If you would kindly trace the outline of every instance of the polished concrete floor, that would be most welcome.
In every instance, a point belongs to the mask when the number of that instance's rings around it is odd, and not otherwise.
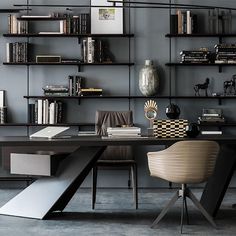
[[[139,210],[134,210],[132,203],[132,194],[130,190],[122,189],[111,190],[109,189],[100,189],[98,192],[96,210],[91,210],[91,197],[89,189],[82,189],[77,192],[62,214],[56,213],[47,220],[37,220],[6,216],[0,216],[0,236],[77,236],[75,235],[84,236],[139,236],[156,235],[167,236],[180,235],[180,208],[181,202],[178,202],[169,212],[160,223],[156,229],[151,229],[150,225],[156,216],[172,195],[175,190],[139,190]],[[232,209],[232,203],[236,203],[236,190],[228,190],[220,211],[217,216],[216,221],[219,229],[213,229],[197,210],[189,203],[190,225],[184,226],[184,235],[236,235],[236,209]],[[12,190],[0,189],[0,207],[15,195],[21,190]],[[197,197],[200,198],[201,190],[193,190]]]

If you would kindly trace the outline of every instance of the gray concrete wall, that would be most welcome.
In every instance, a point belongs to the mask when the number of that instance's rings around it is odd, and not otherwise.
[[[168,95],[169,77],[169,68],[164,65],[169,59],[169,39],[164,36],[169,32],[169,11],[158,9],[131,9],[131,31],[136,35],[131,41],[131,55],[135,65],[131,70],[131,90],[133,95],[141,95],[138,86],[138,75],[145,59],[152,59],[157,67],[160,78],[160,86],[159,95]],[[30,71],[30,78],[29,83],[30,95],[43,95],[42,87],[49,84],[67,84],[67,75],[80,75],[86,77],[86,87],[103,87],[105,94],[118,95],[126,95],[128,91],[128,67],[83,67],[81,73],[77,72],[77,67],[71,66],[31,66]],[[8,122],[27,122],[27,100],[22,97],[27,94],[27,71],[25,66],[6,66],[0,65],[0,89],[7,90]],[[193,88],[194,84],[203,82],[207,76],[211,81],[211,91],[218,92],[223,91],[223,81],[230,79],[235,72],[235,67],[223,68],[223,73],[218,73],[217,67],[185,67],[172,69],[172,94],[179,95],[194,95]],[[128,100],[83,100],[79,106],[76,100],[67,101],[67,111],[66,118],[68,122],[94,122],[95,111],[99,109],[114,110],[125,110],[129,108]],[[80,57],[80,47],[76,39],[64,38],[33,38],[29,41],[35,45],[35,52],[49,54],[60,54],[65,57],[74,58]],[[146,187],[167,186],[167,183],[160,180],[155,180],[149,176],[147,165],[146,152],[150,150],[157,150],[162,147],[140,147],[135,148],[135,155],[139,168],[139,187]],[[219,107],[217,101],[209,100],[175,100],[181,110],[181,117],[194,122],[201,113],[202,108],[214,108]],[[184,39],[173,38],[172,43],[172,61],[179,60],[179,52],[183,49],[189,50],[201,47],[207,47],[213,50],[214,46],[219,40],[215,38],[202,38]],[[105,170],[99,176],[99,186],[107,187],[112,186],[123,187],[127,185],[127,171],[109,171]],[[128,39],[109,39],[111,49],[117,59],[126,61],[128,57]],[[131,108],[134,112],[134,122],[140,125],[145,133],[149,123],[144,117],[143,107],[145,99],[131,100]],[[235,120],[235,100],[225,100],[221,106],[227,119]],[[0,135],[27,135],[27,129],[23,127],[16,128],[17,127],[0,128]],[[0,63],[4,62],[6,57],[5,52],[6,42],[25,41],[21,39],[0,37]],[[215,1],[208,0],[197,2],[204,4],[219,5],[236,7],[235,0],[226,1],[221,0]],[[199,14],[200,26],[201,31],[207,31],[207,11],[195,11]],[[157,100],[159,108],[158,118],[165,118],[165,108],[168,104],[169,100]],[[7,14],[0,14],[0,34],[7,32]],[[1,0],[1,8],[9,8],[15,3],[23,3],[27,1]],[[46,14],[52,11],[63,10],[57,9],[33,8],[32,14]],[[41,1],[36,4],[55,4],[55,1]],[[236,38],[229,38],[224,41],[234,43]],[[86,179],[84,186],[90,186],[90,180]],[[45,29],[57,26],[44,24]],[[78,4],[78,1],[71,0],[67,3]],[[197,1],[187,0],[188,5]],[[56,3],[66,4],[62,0]],[[83,3],[90,2],[85,0],[79,2]],[[35,27],[43,27],[35,23]],[[229,128],[226,132],[233,132]],[[231,184],[235,187],[235,180]],[[33,4],[37,1],[29,1]],[[236,25],[234,16],[234,26]],[[74,133],[77,131],[72,129]],[[110,176],[114,176],[114,180]]]

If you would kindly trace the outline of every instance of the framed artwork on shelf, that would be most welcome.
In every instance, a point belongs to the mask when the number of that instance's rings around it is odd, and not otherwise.
[[[113,7],[113,3],[109,2],[106,1],[108,0],[91,0],[91,6],[95,6],[91,8],[91,34],[123,34],[124,28],[124,12],[123,8],[117,8]],[[116,6],[123,6],[123,3],[117,3]],[[95,7],[98,6],[100,7]]]

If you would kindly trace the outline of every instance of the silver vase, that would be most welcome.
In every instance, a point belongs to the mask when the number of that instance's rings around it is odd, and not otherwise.
[[[156,95],[159,87],[159,77],[158,77],[156,68],[153,65],[152,61],[150,60],[145,60],[145,64],[143,68],[140,70],[139,77],[139,88],[141,92],[144,96],[151,96]]]

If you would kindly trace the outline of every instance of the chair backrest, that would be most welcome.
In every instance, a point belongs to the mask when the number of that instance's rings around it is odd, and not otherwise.
[[[98,110],[97,112],[96,110],[95,123],[95,129],[97,134],[103,136],[107,135],[107,127],[115,127],[125,125],[129,126],[133,126],[133,116],[132,111],[102,111]],[[101,157],[100,159],[113,160],[129,160],[133,159],[132,150],[133,149],[129,146],[109,146],[104,152]]]
[[[182,183],[180,184],[189,183],[199,183],[204,182],[212,175],[214,168],[216,159],[219,152],[219,146],[217,142],[211,141],[181,141],[174,144],[168,148],[162,151],[158,152],[148,152],[148,162],[150,171],[152,176],[156,176],[175,183]]]

